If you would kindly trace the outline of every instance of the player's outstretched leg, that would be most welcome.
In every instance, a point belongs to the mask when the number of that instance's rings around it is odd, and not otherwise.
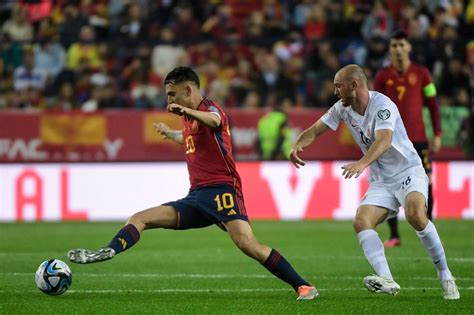
[[[455,300],[461,298],[453,276],[448,266],[445,252],[435,225],[430,221],[428,219],[424,210],[424,204],[425,200],[422,194],[416,192],[412,192],[407,196],[405,204],[405,211],[408,222],[415,228],[417,234],[432,260],[436,268],[439,280],[440,280],[443,291],[443,298],[449,300]]]
[[[85,264],[99,262],[111,259],[116,255],[130,248],[139,241],[141,233],[146,229],[164,227],[172,228],[176,227],[177,221],[177,214],[175,209],[170,206],[159,206],[136,213],[128,219],[126,225],[118,231],[107,246],[96,250],[90,249],[72,249],[67,254],[68,259],[74,263]]]
[[[276,250],[261,244],[257,241],[248,222],[241,220],[234,220],[225,223],[226,228],[230,236],[236,245],[247,255],[257,260],[268,270],[275,276],[292,286],[298,295],[297,300],[311,300],[319,296],[319,293],[314,286],[306,281],[298,274],[284,257]]]
[[[85,264],[99,262],[111,259],[117,254],[130,248],[137,243],[140,237],[140,233],[137,229],[133,224],[127,224],[117,233],[106,247],[95,250],[85,249],[73,249],[69,251],[67,255],[69,260],[76,263]]]
[[[387,221],[390,231],[390,235],[389,239],[384,242],[384,247],[389,248],[401,245],[398,228],[398,217],[394,217],[387,220]]]

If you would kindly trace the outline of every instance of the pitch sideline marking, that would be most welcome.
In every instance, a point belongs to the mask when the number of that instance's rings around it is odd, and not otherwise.
[[[271,275],[256,275],[258,274],[251,275],[229,274],[168,274],[146,273],[78,273],[82,277],[122,277],[126,278],[131,277],[160,278],[191,278],[214,279],[244,278],[258,279],[275,278]],[[320,279],[333,279],[356,280],[362,279],[364,277],[354,276],[338,276],[310,275],[309,277]],[[438,281],[438,278],[432,277],[394,277],[398,279],[429,280]],[[0,276],[34,276],[34,273],[0,273]],[[457,281],[472,281],[474,278],[466,277],[456,278]]]
[[[217,293],[250,292],[292,292],[291,289],[263,289],[256,288],[252,289],[218,289],[214,290],[210,289],[152,289],[148,290],[138,289],[131,289],[127,290],[121,289],[109,290],[69,290],[68,293],[105,293],[103,294],[112,293],[182,293]],[[337,291],[368,291],[364,288],[344,288],[322,289],[318,289],[318,291],[328,292]],[[404,287],[401,291],[440,290],[440,287],[426,287],[422,288],[418,287]],[[0,290],[0,293],[15,293],[38,292],[38,290]],[[469,287],[460,287],[460,291],[470,291],[474,290],[474,285]]]

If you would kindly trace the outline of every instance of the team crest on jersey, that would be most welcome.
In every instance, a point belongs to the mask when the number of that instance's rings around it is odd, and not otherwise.
[[[408,77],[408,81],[410,85],[416,85],[416,84],[418,80],[417,75],[414,73],[410,73]]]
[[[391,114],[389,110],[387,109],[383,109],[385,110],[379,110],[377,114],[378,117],[382,120],[387,120],[390,116]]]
[[[390,86],[394,84],[394,81],[392,79],[388,79],[390,80],[387,80],[387,85]]]

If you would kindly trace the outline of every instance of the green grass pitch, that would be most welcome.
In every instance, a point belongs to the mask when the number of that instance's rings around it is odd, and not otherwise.
[[[120,227],[122,223],[44,223],[0,224],[0,314],[34,314],[38,313],[59,314],[137,314],[197,313],[244,314],[254,313],[277,314],[341,314],[474,314],[474,221],[436,221],[437,227],[445,247],[451,270],[457,278],[462,300],[445,302],[432,264],[415,233],[405,221],[401,222],[402,247],[385,250],[391,269],[402,289],[397,297],[372,293],[363,288],[362,278],[372,273],[348,221],[253,222],[254,232],[260,241],[277,249],[288,259],[301,275],[317,286],[322,296],[312,301],[295,301],[296,296],[289,286],[275,278],[257,263],[240,253],[226,234],[215,227],[189,231],[151,230],[144,233],[141,240],[135,247],[107,262],[88,265],[78,265],[68,262],[65,255],[68,249],[76,247],[100,247],[107,243]],[[73,283],[69,291],[60,296],[48,296],[40,292],[34,285],[34,272],[41,262],[49,257],[67,261],[73,272]],[[387,237],[388,227],[384,224],[377,229],[383,238]]]

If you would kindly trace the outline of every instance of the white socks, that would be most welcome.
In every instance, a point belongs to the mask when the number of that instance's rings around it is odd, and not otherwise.
[[[428,223],[424,230],[416,232],[425,248],[432,259],[436,267],[438,274],[439,280],[449,280],[454,279],[447,265],[447,262],[444,250],[437,231],[435,225],[429,220]]]
[[[393,279],[392,275],[389,268],[384,252],[384,248],[382,243],[376,231],[372,229],[368,229],[360,232],[357,235],[360,244],[362,248],[367,259],[372,266],[376,274],[390,279]]]

